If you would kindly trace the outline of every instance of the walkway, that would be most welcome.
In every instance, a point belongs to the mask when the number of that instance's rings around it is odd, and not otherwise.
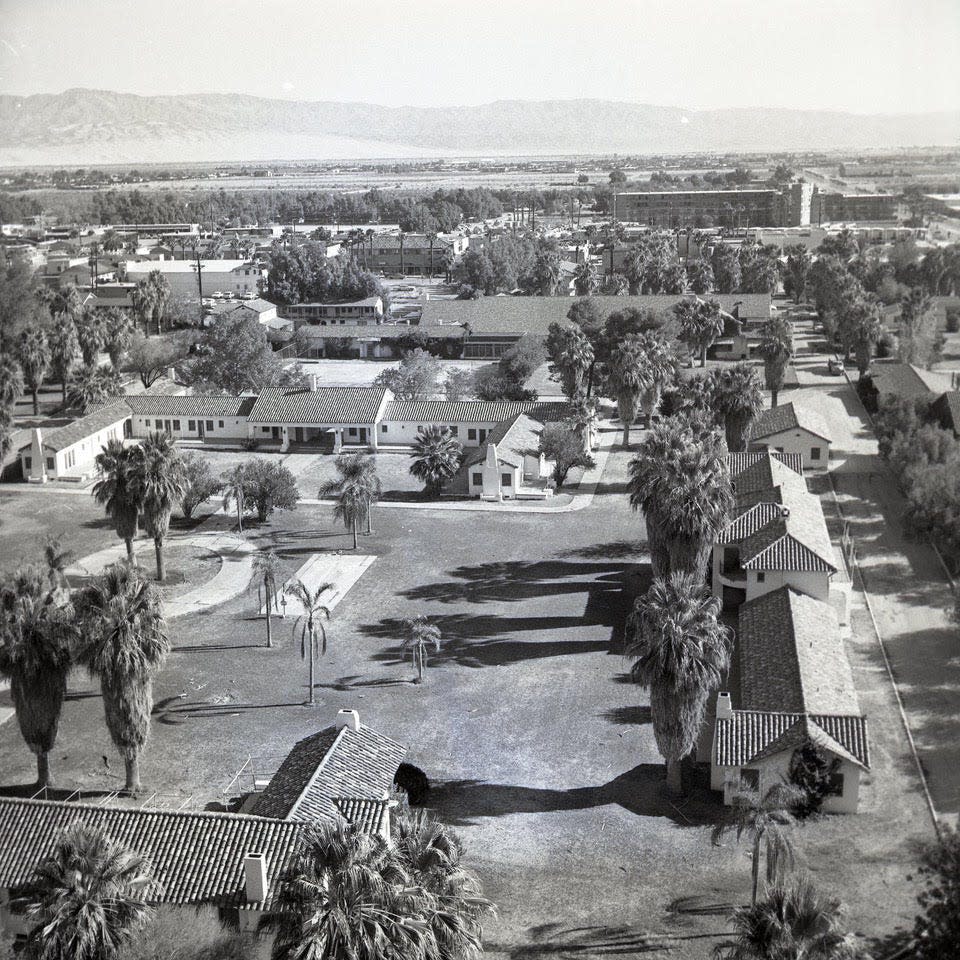
[[[292,581],[299,580],[312,592],[324,584],[328,585],[321,595],[322,602],[331,612],[347,594],[365,572],[377,558],[372,555],[359,555],[351,553],[314,553],[284,585],[285,589]],[[288,595],[286,606],[281,603],[277,609],[283,609],[283,616],[299,617],[304,611],[303,606],[300,601]],[[265,616],[265,604],[260,605],[259,616]],[[282,593],[277,599],[278,603],[282,600]]]
[[[169,538],[166,542],[167,547],[190,546],[206,550],[221,557],[220,571],[209,581],[164,604],[164,614],[167,620],[180,617],[222,604],[243,592],[250,583],[256,547],[236,535],[218,533],[208,533]],[[83,558],[66,572],[68,576],[87,576],[99,574],[109,565],[123,559],[125,555],[124,545],[120,543]]]

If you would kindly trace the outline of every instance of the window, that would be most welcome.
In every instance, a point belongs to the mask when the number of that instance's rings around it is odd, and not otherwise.
[[[472,481],[473,485],[478,486],[482,486],[483,478],[482,472],[474,472],[472,475]]]
[[[844,774],[837,772],[830,773],[829,781],[828,796],[843,796],[844,790]]]
[[[181,421],[176,418],[173,422],[173,430],[178,432],[181,431]]]
[[[214,424],[212,420],[206,420],[205,422],[206,430],[211,431],[214,429]]]
[[[765,583],[765,571],[757,571],[757,583]]]
[[[357,435],[357,428],[355,427],[349,427],[348,430],[348,435],[352,437],[358,436]]]
[[[759,791],[760,785],[760,771],[753,769],[743,769],[740,773],[740,785],[741,789],[755,791]]]
[[[262,426],[262,429],[261,427],[263,433],[269,433],[270,431],[270,427],[268,426]]]
[[[821,447],[811,447],[810,458],[812,460],[821,460]]]
[[[501,481],[503,486],[512,486],[512,475],[509,473],[502,473],[501,476]]]
[[[452,436],[458,436],[459,430],[458,425],[450,425],[449,429]]]
[[[196,420],[188,420],[188,432],[196,432]]]
[[[381,424],[381,431],[382,433],[386,433],[388,432],[388,428],[387,424]]]
[[[224,422],[225,421],[222,420],[218,421],[218,426],[221,428],[225,427],[224,426]]]
[[[469,428],[467,435],[469,440],[476,440],[477,435],[477,431],[473,428]]]
[[[55,469],[55,459],[52,457],[46,457],[46,468],[51,471]]]
[[[28,456],[24,458],[24,466],[26,470],[32,470],[32,457]]]

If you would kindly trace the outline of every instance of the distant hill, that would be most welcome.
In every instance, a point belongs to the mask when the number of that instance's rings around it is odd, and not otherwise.
[[[209,161],[440,156],[480,156],[737,151],[956,145],[960,139],[960,111],[927,114],[871,115],[780,109],[735,109],[700,111],[605,100],[499,101],[479,106],[450,108],[390,107],[358,103],[289,101],[234,94],[213,94],[145,97],[106,91],[75,89],[56,95],[0,96],[0,164]]]

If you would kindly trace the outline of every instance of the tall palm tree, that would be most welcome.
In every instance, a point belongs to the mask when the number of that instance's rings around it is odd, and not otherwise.
[[[748,363],[739,363],[731,367],[715,368],[710,375],[714,412],[724,425],[727,445],[730,451],[740,451],[744,449],[747,430],[762,409],[763,401],[762,387],[756,369]]]
[[[12,407],[24,392],[24,382],[23,373],[19,361],[10,353],[0,353],[0,407]]]
[[[158,335],[162,334],[162,321],[171,293],[169,282],[160,270],[151,270],[146,279],[151,288],[152,294],[150,302],[151,312],[157,326]]]
[[[152,702],[152,677],[162,665],[170,650],[160,595],[142,576],[138,568],[123,564],[114,564],[80,592],[75,603],[81,625],[81,637],[78,644],[77,661],[100,681],[107,726],[114,743],[124,758],[126,771],[125,789],[133,795],[140,790],[139,757],[149,737]]]
[[[883,327],[877,312],[876,305],[862,299],[853,306],[851,312],[852,334],[859,376],[862,377],[869,372],[873,349],[883,332]]]
[[[84,364],[89,365],[96,365],[99,358],[99,354],[105,343],[105,328],[102,314],[92,308],[83,308],[75,322],[77,336]]]
[[[393,820],[392,838],[396,855],[410,876],[411,881],[433,897],[437,911],[431,918],[431,930],[436,941],[438,960],[463,960],[480,956],[482,952],[482,921],[496,912],[493,905],[484,897],[479,879],[463,866],[463,844],[458,836],[426,810],[405,810]]]
[[[608,387],[611,394],[616,398],[618,410],[623,426],[623,447],[629,450],[630,442],[630,429],[637,415],[639,400],[642,394],[653,386],[652,373],[647,364],[643,344],[637,336],[628,336],[614,346],[609,364]]]
[[[134,942],[150,914],[149,899],[156,889],[149,862],[132,850],[112,840],[103,828],[76,821],[58,835],[52,853],[37,865],[26,899],[28,919],[37,923],[29,935],[27,953],[39,960],[115,960],[125,946]]]
[[[573,279],[576,296],[588,296],[596,292],[598,284],[598,280],[597,275],[592,263],[587,259],[577,265],[574,271]]]
[[[596,358],[592,344],[582,330],[576,326],[562,330],[559,352],[554,356],[551,366],[551,373],[560,383],[565,394],[571,399],[578,393],[585,392],[589,397],[589,393],[585,389],[585,382]]]
[[[66,595],[55,586],[39,567],[27,566],[6,577],[0,589],[0,675],[10,681],[10,691],[22,737],[37,759],[37,787],[46,787],[50,785],[49,754],[56,740],[71,661],[72,615]]]
[[[301,659],[309,658],[309,704],[315,704],[315,659],[318,652],[321,656],[327,653],[327,635],[323,620],[330,620],[331,610],[322,600],[323,594],[334,586],[329,583],[322,583],[312,590],[299,579],[294,579],[284,589],[284,593],[301,603],[302,612],[294,623],[293,632],[295,638],[299,626]]]
[[[439,652],[441,643],[441,631],[436,625],[431,623],[428,618],[422,615],[406,619],[403,622],[406,635],[401,644],[401,649],[409,651],[418,672],[417,683],[423,683],[424,671],[428,657],[428,649],[432,647],[434,651]]]
[[[786,885],[778,885],[769,890],[764,898],[750,907],[738,908],[731,919],[736,939],[718,944],[714,951],[719,960],[840,960],[853,960],[862,954],[855,950],[849,936],[843,930],[840,904],[819,894],[808,877],[801,876]]]
[[[286,568],[281,558],[271,548],[256,554],[253,563],[254,577],[257,583],[258,603],[260,599],[260,590],[262,585],[265,599],[266,621],[266,644],[268,648],[272,647],[272,614],[278,603],[278,585],[282,584]]]
[[[138,318],[144,325],[145,336],[150,337],[149,322],[153,314],[155,294],[155,287],[146,279],[140,279],[130,293],[131,304]]]
[[[730,662],[731,631],[716,619],[722,605],[696,577],[686,573],[672,573],[669,577],[656,579],[645,595],[637,600],[628,621],[627,655],[636,658],[631,670],[632,679],[649,689],[654,734],[659,751],[666,761],[668,787],[679,792],[681,788],[681,762],[693,749],[701,731],[710,692],[718,688]]]
[[[154,540],[158,582],[165,582],[163,545],[167,535],[173,510],[179,505],[187,489],[186,469],[172,437],[164,432],[152,432],[140,445],[133,460],[133,478],[135,494],[140,507],[141,521],[146,531]]]
[[[221,487],[223,495],[223,508],[226,512],[232,500],[235,505],[238,523],[238,532],[243,533],[242,519],[247,497],[249,483],[245,473],[244,464],[239,464],[231,470],[223,473],[221,477]]]
[[[75,371],[69,382],[67,390],[67,403],[69,407],[78,409],[82,414],[89,410],[123,394],[123,390],[118,373],[113,367],[106,365],[97,366],[85,365]]]
[[[710,426],[683,416],[673,416],[660,421],[644,439],[628,468],[628,489],[631,506],[644,512],[654,575],[662,578],[672,571],[689,572],[701,578],[705,576],[707,560],[715,538],[726,522],[733,505],[733,496],[726,464],[726,446],[721,436]]]
[[[126,448],[121,440],[111,439],[96,457],[95,462],[100,479],[93,486],[92,493],[97,503],[104,507],[108,516],[114,521],[117,535],[125,542],[128,562],[135,564],[133,541],[136,535],[141,506],[135,470],[137,454],[134,448]]]
[[[778,782],[770,786],[762,795],[758,791],[746,790],[735,795],[725,817],[713,830],[712,839],[717,845],[726,833],[734,830],[738,843],[743,835],[749,835],[752,845],[752,906],[757,903],[761,854],[765,855],[767,884],[780,883],[785,871],[793,865],[794,853],[790,830],[795,821],[791,811],[803,798],[803,792],[795,786]]]
[[[32,328],[23,331],[19,343],[18,357],[24,382],[32,397],[34,416],[39,415],[38,391],[49,371],[51,356],[46,334],[41,328]]]
[[[401,958],[430,958],[440,956],[430,921],[435,910],[433,897],[412,882],[408,871],[384,840],[346,824],[319,824],[312,829],[305,847],[280,885],[280,908],[273,923],[277,930],[271,956],[273,960],[397,960]]]
[[[361,453],[340,455],[335,463],[338,476],[325,483],[319,491],[319,497],[337,497],[334,517],[343,521],[346,528],[352,530],[354,537],[354,549],[357,549],[357,531],[360,520],[366,519],[367,535],[372,534],[372,507],[382,494],[382,484],[377,474],[375,458]]]
[[[459,468],[463,451],[460,443],[450,432],[448,428],[436,425],[429,425],[419,429],[410,455],[413,459],[409,472],[425,485],[425,492],[428,497],[438,497],[444,484],[453,477]]]
[[[693,366],[693,353],[699,353],[701,367],[705,367],[707,350],[723,332],[723,322],[718,301],[712,299],[705,301],[698,297],[680,301],[674,308],[679,325],[679,337],[690,349],[689,366]]]
[[[129,316],[125,311],[115,307],[110,307],[103,311],[102,317],[103,325],[103,346],[108,353],[112,365],[115,369],[119,369],[124,353],[129,345],[135,327]]]
[[[779,318],[773,318],[765,324],[761,332],[761,340],[758,351],[764,362],[765,382],[766,388],[772,392],[771,407],[777,407],[779,391],[783,386],[785,375],[794,351],[793,344],[792,331],[789,323]]]
[[[66,312],[57,314],[51,333],[50,342],[50,352],[51,366],[54,377],[60,381],[62,389],[62,402],[66,406],[68,384],[76,359],[79,348],[79,342],[75,323],[70,315]]]

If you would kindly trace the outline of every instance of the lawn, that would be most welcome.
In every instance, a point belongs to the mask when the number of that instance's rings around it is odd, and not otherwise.
[[[147,790],[199,807],[236,793],[229,781],[249,756],[280,757],[300,738],[331,722],[339,708],[356,708],[364,721],[403,742],[434,784],[430,804],[464,836],[470,862],[501,911],[486,931],[487,957],[548,958],[645,955],[702,960],[726,929],[725,911],[749,895],[749,861],[743,846],[711,847],[708,833],[722,811],[717,798],[699,785],[682,801],[666,793],[645,692],[626,682],[622,652],[624,616],[649,579],[643,524],[623,498],[628,454],[613,452],[592,507],[556,518],[520,513],[462,514],[381,506],[374,515],[375,534],[360,545],[377,560],[337,608],[329,626],[330,650],[319,666],[316,708],[305,708],[307,671],[286,622],[275,629],[275,648],[264,648],[264,622],[255,616],[256,594],[241,596],[206,614],[176,620],[170,631],[175,650],[155,684],[154,725],[141,773]],[[914,842],[930,834],[878,656],[858,616],[854,668],[873,736],[873,769],[863,789],[862,814],[809,823],[798,834],[800,859],[821,887],[848,903],[853,930],[883,936],[912,918]],[[51,770],[63,790],[110,791],[121,784],[107,732],[97,688],[78,672],[73,678]],[[349,549],[350,541],[325,505],[312,505],[252,527],[247,535],[260,545],[272,544],[293,568],[317,551]],[[440,626],[445,643],[430,660],[424,685],[413,685],[414,668],[398,649],[402,618],[423,613]],[[0,767],[7,790],[30,781],[34,763],[12,722],[0,729]],[[51,516],[33,511],[32,530],[63,522],[62,496],[49,496]],[[221,514],[203,522],[203,530],[229,525]]]
[[[306,374],[317,375],[318,386],[370,386],[381,372],[398,366],[400,360],[350,360],[302,359],[298,361]],[[487,365],[490,361],[476,360],[438,360],[441,372],[441,383],[451,371],[459,369],[473,371]]]

